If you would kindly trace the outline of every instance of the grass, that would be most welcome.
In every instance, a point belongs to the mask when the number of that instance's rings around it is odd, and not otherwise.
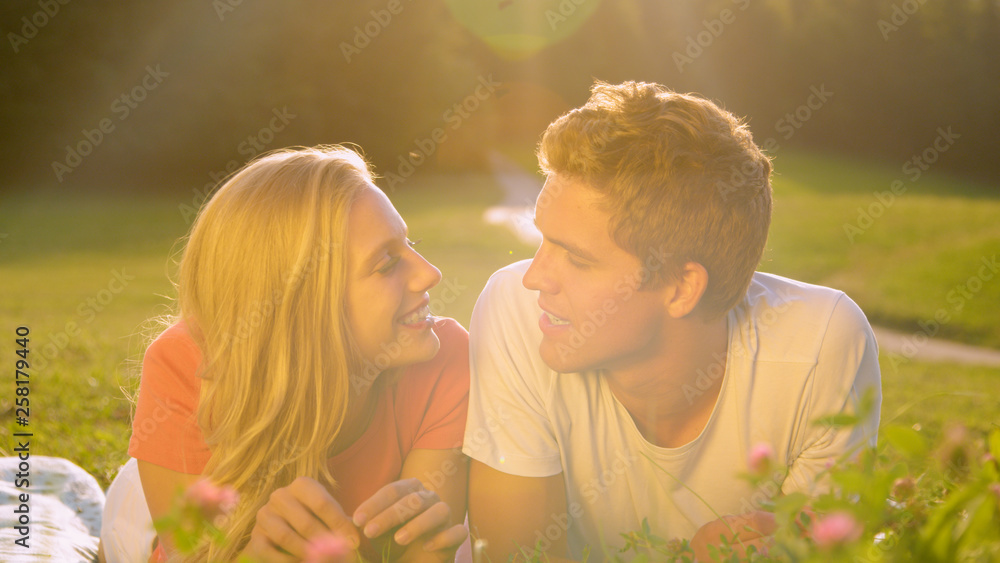
[[[884,397],[882,407],[882,425],[890,423],[916,427],[934,438],[943,429],[952,424],[962,424],[970,428],[985,432],[990,429],[1000,427],[1000,419],[996,407],[996,394],[985,390],[996,388],[1000,369],[978,366],[914,362],[894,370],[884,360],[881,364]]]
[[[996,322],[1000,297],[1000,276],[983,269],[983,261],[1000,255],[1000,189],[965,182],[951,177],[928,174],[913,182],[898,168],[827,156],[781,153],[776,160],[774,220],[762,270],[844,290],[859,304],[872,322],[906,331],[920,331],[920,321],[930,321],[942,309],[948,316],[938,336],[1000,349],[1000,323]],[[844,225],[859,225],[859,208],[878,212],[880,206],[885,208],[864,232],[849,238]],[[900,180],[906,189],[887,206],[881,204],[874,193],[889,191],[893,181]],[[968,296],[955,290],[963,286]]]
[[[178,205],[191,203],[189,193],[172,198],[96,196],[42,191],[4,199],[0,208],[0,363],[14,364],[14,330],[22,324],[30,329],[32,454],[70,458],[107,486],[126,456],[132,406],[127,397],[136,390],[138,369],[150,333],[147,320],[170,310],[172,256],[189,225]],[[777,162],[775,219],[763,270],[846,289],[874,321],[909,329],[944,305],[949,288],[973,275],[980,255],[997,251],[995,241],[1000,239],[1000,203],[977,188],[948,178],[923,177],[851,245],[841,225],[855,219],[857,206],[869,204],[872,189],[885,189],[897,174],[891,169],[829,157],[783,153]],[[482,223],[482,210],[502,197],[489,177],[476,175],[442,177],[417,174],[391,195],[415,238],[423,238],[420,251],[443,272],[444,282],[431,292],[440,313],[467,325],[477,296],[493,270],[533,253],[504,229]],[[983,429],[997,423],[995,404],[983,390],[995,387],[996,369],[910,362],[896,370],[883,363],[884,419],[916,400],[896,421],[920,425],[932,433],[953,419]],[[961,313],[955,313],[943,332],[963,340],[1000,346],[1000,328],[988,303],[1000,303],[1000,283],[987,281]],[[12,454],[13,386],[0,396],[0,412],[9,413],[0,431],[0,454]]]

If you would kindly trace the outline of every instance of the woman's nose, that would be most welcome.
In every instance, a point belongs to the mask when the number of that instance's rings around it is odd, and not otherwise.
[[[429,262],[418,253],[414,252],[417,262],[414,275],[411,281],[411,289],[417,293],[422,293],[426,292],[437,285],[441,281],[442,277],[440,270]]]

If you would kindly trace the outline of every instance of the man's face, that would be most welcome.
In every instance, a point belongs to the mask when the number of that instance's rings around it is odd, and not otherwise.
[[[600,208],[601,194],[582,183],[556,174],[550,176],[536,202],[535,221],[544,238],[522,280],[526,288],[539,291],[539,304],[543,310],[539,323],[543,338],[540,348],[541,357],[549,367],[558,372],[575,372],[593,369],[621,369],[653,357],[659,352],[661,329],[668,316],[665,305],[670,286],[655,290],[638,290],[651,273],[663,267],[669,256],[657,251],[648,256],[637,257],[619,247],[609,235],[609,214]]]

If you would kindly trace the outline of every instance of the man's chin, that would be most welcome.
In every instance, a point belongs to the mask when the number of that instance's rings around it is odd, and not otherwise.
[[[585,371],[591,368],[590,363],[584,358],[580,357],[579,350],[564,343],[552,342],[544,337],[539,349],[540,355],[544,363],[551,369],[559,373],[573,373]]]

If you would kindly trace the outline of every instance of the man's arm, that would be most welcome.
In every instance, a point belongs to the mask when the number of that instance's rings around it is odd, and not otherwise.
[[[791,462],[780,493],[802,492],[815,497],[828,489],[829,480],[819,478],[843,456],[855,454],[865,445],[874,446],[879,424],[881,396],[880,373],[877,344],[869,324],[860,308],[843,294],[834,307],[817,359],[810,396],[806,398],[808,416],[804,417],[800,434],[806,437],[804,446]],[[761,510],[745,514],[728,516],[705,524],[692,539],[691,544],[698,560],[707,560],[707,545],[720,545],[720,536],[725,536],[731,545],[753,546],[759,549],[769,543],[776,528],[773,515]],[[857,426],[844,428],[826,428],[812,424],[815,418],[832,414],[863,415]],[[866,393],[871,393],[872,403],[865,412],[861,408]]]
[[[470,468],[469,497],[469,518],[471,534],[474,540],[481,539],[487,542],[486,551],[489,561],[506,562],[511,554],[529,555],[538,547],[552,562],[565,561],[568,554],[566,530],[554,524],[553,517],[566,513],[567,504],[562,473],[547,477],[521,477],[498,471],[478,461],[472,459]],[[558,536],[553,538],[552,528],[558,528]],[[526,557],[515,557],[515,561],[523,561]]]
[[[832,312],[817,359],[810,395],[804,398],[807,402],[800,435],[804,437],[793,458],[782,487],[783,494],[799,491],[812,497],[829,490],[830,482],[825,476],[829,466],[839,461],[843,455],[856,455],[863,447],[875,447],[880,418],[881,382],[877,343],[871,328],[861,309],[847,295],[842,295]],[[813,422],[819,418],[837,414],[859,416],[859,422],[855,426],[843,427],[816,426]],[[866,394],[872,403],[865,405]]]
[[[548,405],[554,378],[538,353],[540,334],[537,328],[537,295],[525,290],[521,281],[526,264],[521,263],[500,270],[491,277],[478,300],[470,324],[470,349],[471,379],[468,417],[463,451],[472,458],[469,477],[469,521],[471,538],[486,540],[487,562],[506,563],[510,555],[518,555],[514,560],[523,561],[539,546],[551,561],[568,556],[567,532],[559,523],[567,512],[565,485],[556,432],[549,415]]]

